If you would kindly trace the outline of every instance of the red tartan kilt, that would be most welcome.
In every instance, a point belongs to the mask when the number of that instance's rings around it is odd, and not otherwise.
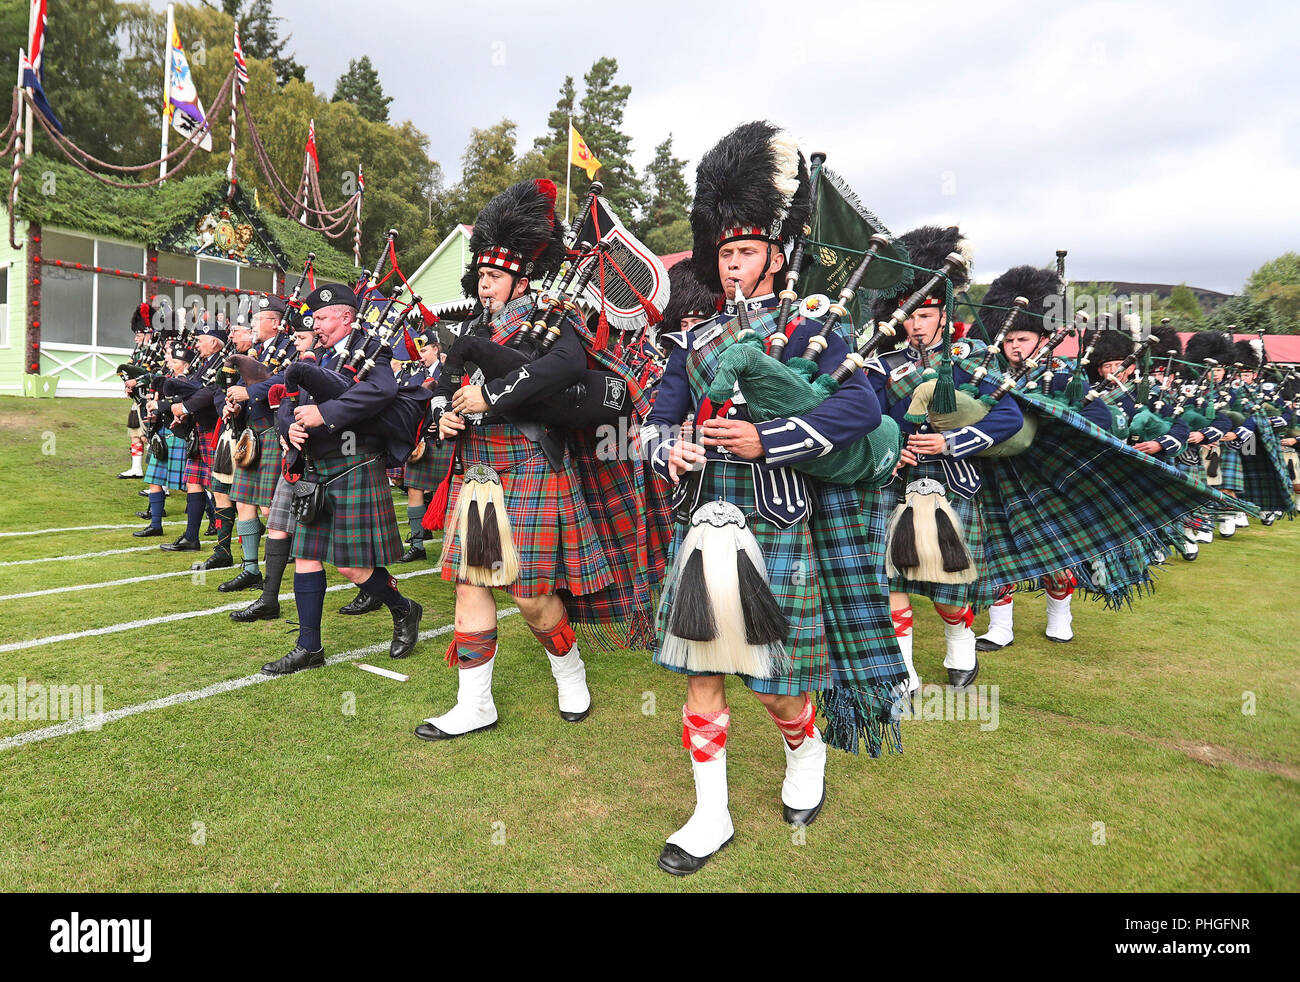
[[[564,590],[576,595],[593,594],[613,584],[613,575],[603,553],[597,531],[577,481],[567,449],[562,470],[553,471],[539,448],[507,424],[469,427],[460,439],[462,460],[466,468],[475,463],[487,464],[500,474],[511,533],[520,561],[520,575],[516,582],[505,589],[514,596],[532,597]],[[441,571],[443,580],[455,580],[460,561],[461,544],[451,523],[464,476],[452,475],[444,535],[452,538]]]
[[[211,469],[216,436],[216,430],[205,430],[199,429],[200,458],[196,460],[188,460],[185,472],[185,482],[199,484],[205,487],[209,486],[211,482]]]

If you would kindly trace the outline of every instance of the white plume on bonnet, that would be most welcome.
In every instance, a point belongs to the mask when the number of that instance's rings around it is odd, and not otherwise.
[[[773,177],[774,186],[782,196],[783,206],[777,222],[778,227],[787,215],[794,196],[799,188],[799,151],[798,142],[788,130],[778,130],[769,140],[775,166]]]

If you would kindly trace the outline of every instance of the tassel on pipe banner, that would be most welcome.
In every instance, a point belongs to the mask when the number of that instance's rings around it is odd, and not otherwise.
[[[973,582],[978,577],[975,564],[967,546],[960,520],[945,496],[943,485],[931,479],[922,478],[908,483],[904,498],[891,516],[887,529],[886,569],[889,576],[902,576],[915,581],[950,584]]]
[[[741,673],[764,679],[789,671],[789,656],[784,644],[790,627],[771,590],[763,557],[741,511],[733,504],[720,500],[703,504],[691,517],[691,526],[666,577],[659,617],[664,626],[660,656],[664,664],[696,672]],[[666,617],[663,607],[673,598]]]

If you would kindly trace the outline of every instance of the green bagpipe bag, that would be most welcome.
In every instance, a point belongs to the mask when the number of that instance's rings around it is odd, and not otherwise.
[[[814,408],[840,388],[828,374],[817,374],[820,370],[815,362],[796,357],[782,363],[765,353],[763,342],[755,336],[734,343],[720,356],[718,367],[709,391],[710,399],[719,404],[732,396],[735,385],[739,386],[752,419],[759,421],[801,414]],[[876,489],[889,482],[899,458],[902,441],[897,421],[883,414],[880,424],[853,445],[812,460],[792,465],[795,469],[826,482],[849,485],[865,484]]]

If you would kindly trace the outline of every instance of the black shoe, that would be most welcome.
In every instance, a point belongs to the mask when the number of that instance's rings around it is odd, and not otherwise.
[[[427,558],[426,550],[421,546],[412,545],[405,551],[401,557],[396,560],[397,563],[407,563],[419,560],[423,560]]]
[[[151,525],[133,532],[132,535],[135,537],[160,537],[165,533],[160,526],[156,527]]]
[[[187,540],[183,534],[175,542],[163,544],[159,547],[164,551],[172,552],[187,551],[200,551],[200,546],[199,542],[192,540]]]
[[[277,619],[280,615],[280,607],[278,601],[268,601],[260,596],[248,606],[239,610],[231,612],[229,616],[231,620],[240,623],[248,623],[263,619]]]
[[[256,588],[260,589],[263,584],[263,577],[261,573],[243,569],[236,577],[218,585],[218,592],[234,592]]]
[[[284,675],[311,668],[320,667],[324,665],[325,660],[322,648],[314,651],[309,651],[301,646],[296,646],[290,653],[277,661],[264,665],[261,670],[264,674],[273,675]]]
[[[1014,641],[1002,645],[990,640],[983,638],[977,638],[975,645],[977,651],[990,651],[999,650],[1013,645]]]
[[[151,512],[146,510],[147,511],[139,511],[135,512],[136,517],[147,520],[152,518]],[[166,517],[165,509],[160,517]]]
[[[1199,550],[1193,553],[1185,552],[1181,552],[1181,557],[1186,561],[1194,561],[1198,558]]]
[[[412,653],[419,636],[419,626],[423,611],[422,606],[408,597],[408,612],[404,615],[393,615],[394,626],[393,637],[390,649],[390,657],[395,659],[408,657]]]
[[[498,720],[491,723],[459,734],[447,733],[427,722],[420,725],[414,730],[414,734],[419,738],[430,741],[437,741],[453,739],[462,736],[491,730],[497,728]]]
[[[147,498],[150,492],[146,489],[141,489],[137,492],[139,496]]]
[[[351,601],[340,609],[339,613],[346,615],[357,615],[370,613],[383,607],[382,601],[367,592],[359,590],[357,596]]]
[[[229,568],[233,566],[233,560],[230,553],[218,550],[206,559],[192,564],[191,570],[214,570],[218,569]]]
[[[822,798],[817,805],[806,809],[794,809],[782,803],[784,821],[793,826],[808,826],[817,818],[825,802],[826,792],[824,785]]]
[[[216,526],[215,523],[210,521],[204,533],[205,536],[214,537],[218,535],[219,531]]]
[[[978,659],[976,659],[976,664],[971,670],[962,670],[948,669],[949,682],[952,687],[956,689],[962,689],[973,683],[979,672],[979,666]]]
[[[658,859],[658,867],[667,873],[677,876],[685,876],[697,871],[707,863],[710,858],[715,855],[734,841],[734,834],[713,853],[704,857],[697,857],[693,856],[674,844],[666,844],[663,849]]]
[[[1269,514],[1267,517],[1261,516],[1261,523],[1265,526],[1271,526],[1276,521],[1276,516]]]

